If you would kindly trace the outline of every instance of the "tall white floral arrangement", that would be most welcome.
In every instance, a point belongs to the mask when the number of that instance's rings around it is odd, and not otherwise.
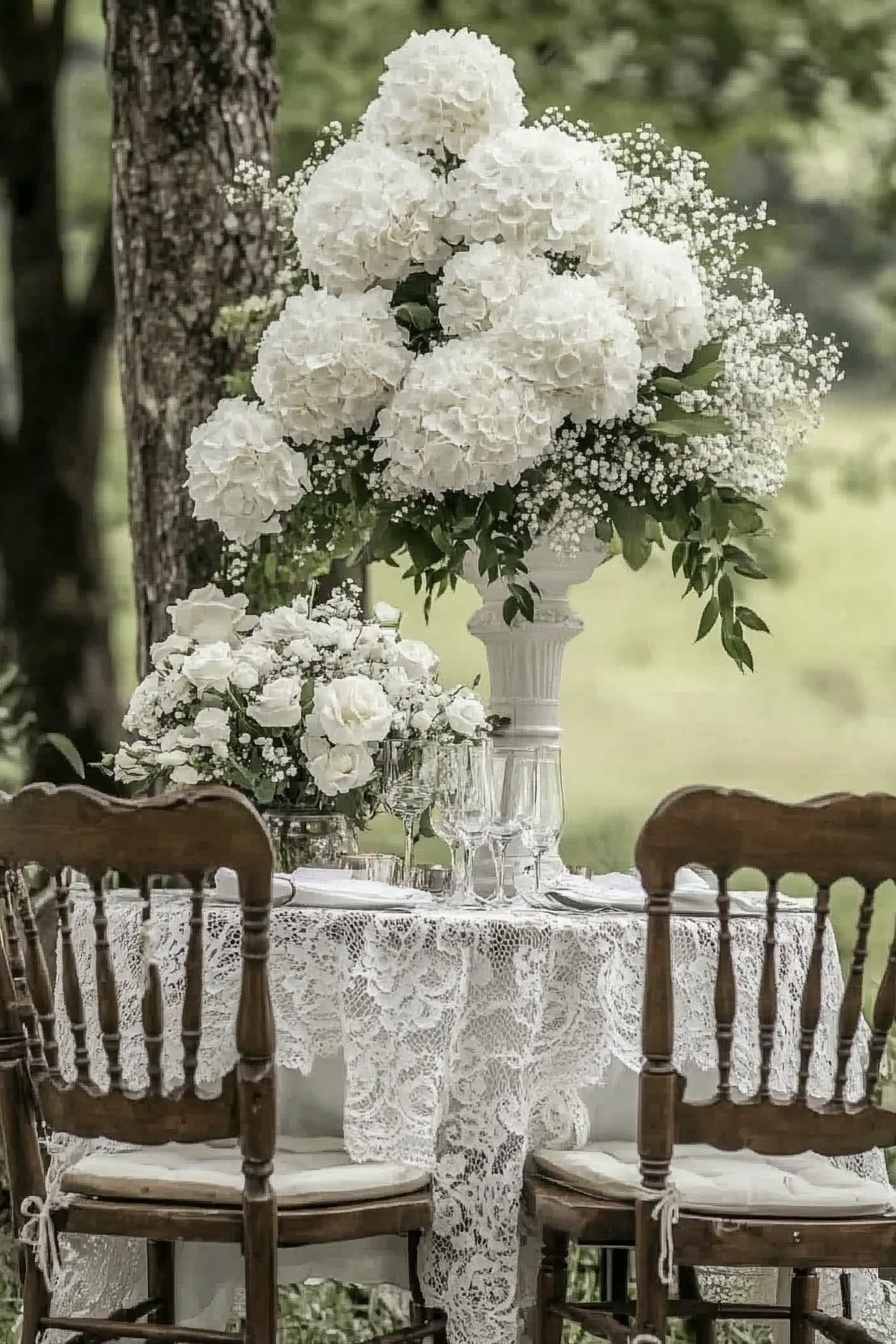
[[[373,559],[407,553],[410,573],[430,599],[456,583],[469,550],[478,550],[481,573],[507,582],[506,620],[533,613],[525,556],[539,536],[572,553],[589,535],[617,545],[633,569],[643,565],[653,546],[673,542],[671,565],[705,601],[699,635],[718,624],[724,649],[741,667],[753,665],[745,631],[766,628],[758,615],[735,598],[735,579],[764,576],[740,539],[762,529],[762,501],[783,487],[789,454],[818,422],[822,399],[838,376],[839,351],[830,339],[813,340],[802,317],[784,309],[758,270],[743,263],[748,235],[767,224],[763,211],[743,211],[711,191],[700,156],[666,144],[650,126],[628,135],[605,135],[555,109],[530,123],[512,61],[486,37],[464,30],[415,33],[387,59],[378,94],[349,139],[333,124],[297,177],[272,185],[265,172],[245,164],[233,199],[255,197],[277,213],[289,249],[277,293],[253,300],[239,316],[259,333],[247,395],[227,398],[194,434],[188,451],[189,485],[198,517],[212,519],[232,542],[247,548],[285,525],[311,555],[354,527]]]

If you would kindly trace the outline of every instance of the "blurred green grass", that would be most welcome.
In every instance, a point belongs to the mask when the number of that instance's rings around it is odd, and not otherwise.
[[[752,584],[751,601],[771,626],[772,637],[755,636],[756,674],[741,676],[722,654],[713,636],[694,644],[699,607],[671,577],[667,556],[658,555],[637,575],[613,559],[573,594],[574,605],[585,619],[585,632],[568,649],[562,696],[567,822],[563,848],[567,861],[605,870],[629,867],[637,828],[666,792],[693,783],[736,785],[790,800],[835,790],[896,790],[896,623],[891,619],[896,527],[896,434],[892,404],[840,400],[795,465],[795,479],[782,501],[789,518],[786,556],[794,571],[788,584]],[[470,680],[480,672],[487,692],[484,650],[464,629],[479,600],[466,584],[437,603],[428,628],[418,599],[396,570],[377,567],[373,594],[403,607],[405,633],[428,639],[440,655],[445,680]],[[115,397],[110,397],[111,422],[102,487],[102,507],[115,599],[115,642],[125,691],[134,680],[134,633],[124,464]],[[896,906],[896,893],[883,895],[869,971],[873,985],[886,958]],[[847,893],[837,907],[838,928],[845,933],[854,918],[857,894]],[[393,822],[377,822],[376,843],[396,843]],[[797,503],[808,488],[817,501],[811,509]]]

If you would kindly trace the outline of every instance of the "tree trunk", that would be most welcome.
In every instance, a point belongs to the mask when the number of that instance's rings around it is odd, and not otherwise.
[[[109,636],[109,601],[98,534],[96,501],[97,471],[103,428],[103,403],[114,310],[109,233],[99,246],[85,297],[74,302],[67,293],[59,212],[55,100],[64,47],[65,2],[57,0],[47,20],[36,19],[32,5],[0,3],[0,51],[5,97],[1,111],[0,172],[8,208],[9,259],[18,408],[16,429],[0,434],[0,554],[5,590],[5,618],[13,632],[14,654],[27,685],[39,729],[69,735],[87,763],[96,760],[117,741],[119,710]],[[33,778],[71,779],[71,770],[54,750],[43,746],[28,765]]]
[[[108,66],[113,108],[112,150],[115,277],[119,309],[118,348],[130,466],[130,499],[138,625],[138,664],[145,673],[149,645],[168,633],[167,605],[212,576],[220,556],[220,538],[212,526],[196,524],[184,486],[186,449],[192,428],[206,418],[221,394],[223,375],[234,371],[234,350],[211,333],[220,308],[271,286],[277,256],[270,224],[259,212],[237,220],[222,194],[241,158],[269,161],[278,88],[274,67],[275,0],[105,0]]]

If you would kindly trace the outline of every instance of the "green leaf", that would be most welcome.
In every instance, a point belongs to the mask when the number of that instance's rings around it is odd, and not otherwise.
[[[516,502],[515,492],[511,486],[502,484],[495,487],[492,491],[490,497],[493,507],[505,514],[511,515],[515,512]]]
[[[769,628],[762,618],[749,607],[742,605],[737,605],[735,614],[738,620],[749,629],[759,632],[771,633]]]
[[[696,351],[687,367],[680,376],[683,378],[719,360],[722,352],[722,343],[718,341],[713,341],[707,343]]]
[[[717,589],[719,605],[722,612],[729,613],[733,616],[734,602],[734,591],[731,579],[727,574],[723,574],[719,580]]]
[[[434,542],[445,555],[452,555],[454,548],[453,544],[446,534],[442,526],[438,523],[433,527],[432,534]]]
[[[655,380],[653,385],[659,392],[675,396],[674,395],[683,390],[683,384],[678,378],[670,376],[661,376]]]
[[[751,557],[748,561],[738,563],[734,565],[734,572],[742,577],[758,580],[766,580],[768,576],[756,563]]]
[[[406,302],[393,309],[395,320],[401,324],[421,332],[429,330],[434,324],[434,315],[428,305],[415,302]]]
[[[647,535],[647,521],[649,517],[645,509],[622,503],[613,508],[613,521],[621,541],[623,558],[632,570],[637,571],[646,563],[651,554],[652,544]]]
[[[722,628],[721,640],[724,650],[736,663],[741,671],[746,668],[753,672],[754,665],[751,651],[745,641],[740,637],[727,632]]]
[[[519,611],[517,600],[512,594],[505,599],[502,608],[502,615],[505,625],[510,626],[513,622]]]
[[[264,578],[267,583],[272,585],[276,582],[278,565],[276,552],[272,551],[268,551],[264,558],[263,571]]]
[[[689,390],[701,389],[707,387],[716,380],[725,368],[721,360],[714,360],[688,374],[682,375],[681,382]]]
[[[684,561],[687,548],[686,543],[679,541],[672,552],[671,563],[673,577],[678,575]]]
[[[714,594],[706,604],[701,617],[695,642],[699,642],[709,634],[719,617],[719,603]]]
[[[43,734],[43,741],[53,747],[66,761],[81,779],[85,779],[85,769],[83,761],[76,747],[67,736],[53,732]]]
[[[263,777],[254,780],[254,791],[255,801],[262,806],[266,806],[273,802],[276,792],[276,785],[272,780]]]

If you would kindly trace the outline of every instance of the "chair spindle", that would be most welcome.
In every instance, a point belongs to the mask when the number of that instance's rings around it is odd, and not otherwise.
[[[865,1081],[865,1101],[868,1105],[873,1101],[879,1082],[881,1065],[890,1031],[896,1018],[896,929],[889,948],[887,964],[875,1001],[872,1016],[872,1027]]]
[[[61,872],[55,875],[57,918],[60,932],[63,992],[63,999],[74,1043],[74,1059],[77,1082],[83,1086],[92,1089],[93,1081],[91,1076],[86,1024],[76,957],[72,943],[71,900],[69,886],[65,884]]]
[[[183,1051],[184,1086],[186,1096],[196,1096],[196,1076],[201,1033],[203,985],[203,897],[202,876],[192,879],[190,930],[185,973],[185,993],[181,1035]]]
[[[40,1028],[40,1041],[45,1057],[47,1071],[51,1077],[59,1077],[58,1046],[56,1038],[56,1019],[53,987],[47,966],[38,926],[24,874],[18,872],[15,876],[19,922],[23,930],[25,945],[25,969],[30,998],[36,1012]]]
[[[838,1023],[837,1067],[832,1104],[843,1110],[849,1063],[855,1038],[861,1018],[864,982],[864,970],[867,958],[869,933],[874,913],[875,897],[875,888],[866,886],[858,917],[856,936],[849,973],[844,991]]]
[[[101,1030],[101,1035],[108,1066],[110,1092],[120,1092],[122,1088],[122,1070],[120,1062],[120,1048],[121,1042],[117,990],[108,935],[108,921],[105,902],[104,879],[100,876],[92,881],[94,900],[95,963],[98,1003],[98,1013]]]
[[[816,893],[814,934],[801,1003],[800,1026],[800,1057],[797,1094],[797,1100],[802,1104],[806,1103],[816,1032],[820,1018],[825,929],[830,907],[830,889],[826,886],[819,886]]]
[[[730,916],[730,897],[727,874],[721,874],[719,878],[718,899],[719,921],[719,941],[715,996],[716,1035],[719,1077],[718,1098],[724,1101],[731,1100],[731,1064],[736,1006],[736,987],[732,951]]]
[[[776,925],[779,904],[776,879],[770,878],[768,882],[766,913],[766,925],[758,1004],[758,1028],[760,1051],[760,1075],[758,1099],[763,1102],[769,1101],[771,1096],[770,1087],[771,1065],[778,1011]]]
[[[164,1015],[160,973],[155,956],[155,947],[150,878],[144,877],[140,883],[143,952],[144,960],[144,990],[142,1000],[142,1019],[147,1060],[148,1092],[150,1096],[163,1096],[162,1058],[164,1035]]]
[[[41,1040],[37,1011],[29,988],[19,935],[19,923],[17,911],[18,891],[20,876],[14,868],[0,869],[0,891],[3,909],[4,937],[8,966],[13,988],[10,1003],[14,1005],[26,1035],[28,1046],[29,1066],[34,1077],[46,1076],[47,1064]]]

